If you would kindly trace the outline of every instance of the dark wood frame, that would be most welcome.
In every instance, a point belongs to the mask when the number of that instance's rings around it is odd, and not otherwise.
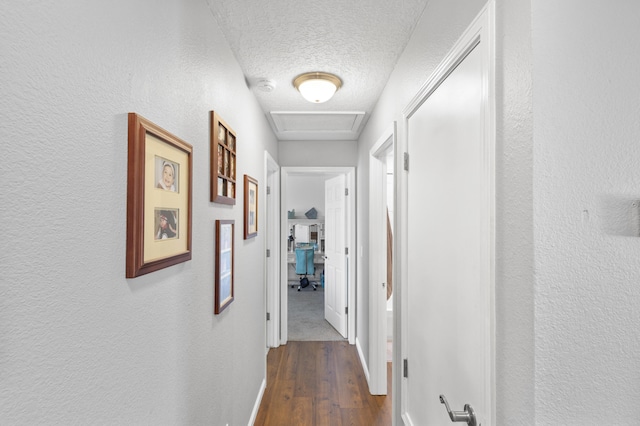
[[[192,255],[192,146],[141,116],[135,113],[128,113],[128,171],[127,194],[127,231],[126,278],[132,278],[190,260]],[[144,262],[145,229],[145,209],[154,207],[145,206],[145,191],[154,188],[155,182],[147,182],[145,178],[145,157],[147,153],[147,138],[148,134],[173,147],[185,153],[188,159],[186,164],[180,165],[187,168],[187,182],[181,182],[186,189],[187,205],[186,220],[187,230],[179,228],[179,232],[186,237],[186,250],[156,260]],[[146,225],[153,227],[155,223],[150,223]]]
[[[234,274],[235,252],[234,248],[235,230],[235,220],[216,220],[215,255],[215,286],[214,309],[215,314],[219,314],[233,302],[234,298]],[[222,269],[223,263],[223,253],[230,249],[230,272],[230,295],[221,301],[221,290],[222,280],[229,271]],[[226,225],[231,225],[231,230],[230,241],[222,241],[221,234],[222,227]]]
[[[223,204],[236,205],[237,185],[237,181],[236,177],[237,171],[237,139],[235,131],[215,112],[210,111],[210,201]],[[219,135],[223,136],[224,140],[220,140]]]
[[[251,238],[256,237],[258,233],[258,181],[255,179],[245,174],[244,177],[244,240]],[[250,198],[250,191],[251,187],[255,187],[255,211],[251,211]],[[255,230],[252,231],[249,226],[250,213],[254,213],[255,223]]]

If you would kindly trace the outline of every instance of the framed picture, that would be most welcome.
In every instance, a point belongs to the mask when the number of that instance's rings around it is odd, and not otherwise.
[[[257,180],[245,174],[244,177],[244,239],[248,239],[257,236],[258,226],[258,184]]]
[[[192,177],[192,146],[134,112],[128,114],[128,171],[127,194],[127,232],[126,277],[132,278],[180,263],[191,259]]]
[[[235,205],[236,201],[236,133],[219,116],[216,112],[210,111],[210,143],[211,147],[210,170],[210,200],[213,202],[231,205]]]
[[[228,307],[234,298],[234,220],[216,220],[215,257],[216,255],[215,278],[215,292],[214,313],[218,314]]]

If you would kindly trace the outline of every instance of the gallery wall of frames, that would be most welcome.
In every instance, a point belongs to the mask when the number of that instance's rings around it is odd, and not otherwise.
[[[191,260],[193,235],[202,235],[192,229],[193,146],[137,113],[131,112],[128,116],[127,230],[126,277],[133,278]],[[242,182],[244,199],[243,220],[243,236],[245,240],[258,236],[258,180],[245,174],[241,182],[236,178],[238,167],[237,134],[215,111],[210,111],[210,202],[224,204],[233,207],[236,203],[238,184]],[[215,249],[215,274],[213,278],[214,300],[214,313],[219,314],[234,301],[234,262],[235,220],[216,219],[214,243]]]

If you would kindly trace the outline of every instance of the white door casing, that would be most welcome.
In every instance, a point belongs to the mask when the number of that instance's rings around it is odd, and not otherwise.
[[[346,223],[345,240],[348,247],[355,247],[356,242],[355,189],[356,171],[355,167],[280,167],[280,238],[282,242],[287,240],[288,221],[287,216],[287,183],[289,176],[296,174],[323,176],[335,176],[339,174],[344,175],[349,193],[346,203]],[[288,274],[287,253],[287,244],[279,244],[280,257],[280,278],[275,291],[279,296],[280,314],[277,318],[271,317],[276,320],[280,336],[280,344],[286,344],[288,339],[287,327],[288,323],[288,305],[287,278]],[[346,257],[347,263],[347,280],[346,284],[348,296],[345,303],[350,313],[347,317],[347,325],[349,344],[355,344],[356,314],[357,310],[355,292],[355,287],[357,262],[354,253]]]
[[[265,289],[266,311],[269,318],[266,322],[267,347],[278,347],[280,343],[279,327],[280,305],[278,286],[280,274],[280,205],[279,201],[280,191],[280,177],[279,166],[269,153],[265,150],[265,179],[266,185],[263,194],[265,195],[262,199],[266,201],[265,209],[266,215],[264,222],[265,238],[265,253],[269,254],[265,263]]]
[[[347,337],[347,325],[345,309],[347,305],[347,266],[345,249],[346,249],[346,184],[346,180],[344,174],[325,181],[325,285],[324,289],[325,295],[325,318],[342,336]]]
[[[402,354],[408,365],[408,377],[402,381],[401,409],[404,422],[409,425],[446,424],[451,421],[438,395],[446,395],[452,410],[461,411],[467,402],[475,410],[479,423],[488,426],[495,424],[494,321],[493,307],[495,242],[494,235],[494,173],[495,139],[493,2],[489,2],[406,109],[406,150],[409,156],[409,169],[405,178],[403,205],[407,227],[402,229],[404,263],[402,301]]]
[[[396,123],[394,122],[383,134],[370,150],[369,165],[369,307],[369,391],[375,395],[387,395],[387,390],[387,281],[387,156],[390,151],[393,153],[395,142]]]

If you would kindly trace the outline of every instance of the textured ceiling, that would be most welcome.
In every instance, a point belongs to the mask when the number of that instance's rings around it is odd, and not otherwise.
[[[428,0],[328,0],[324,1],[292,0],[208,0],[209,5],[243,71],[248,82],[278,137],[282,140],[337,139],[356,139],[376,103]],[[343,86],[330,101],[322,104],[313,104],[304,100],[292,85],[292,81],[297,75],[310,71],[321,71],[333,73],[342,78]],[[327,112],[338,112],[364,115],[355,132],[344,133],[344,117],[338,114],[315,116]],[[290,113],[287,124],[296,128],[296,132],[283,133],[273,119],[274,113]],[[257,89],[257,83],[264,79],[272,81],[276,86],[270,93]],[[321,121],[325,127],[320,130],[314,125]],[[308,130],[304,128],[305,123],[313,124]]]

